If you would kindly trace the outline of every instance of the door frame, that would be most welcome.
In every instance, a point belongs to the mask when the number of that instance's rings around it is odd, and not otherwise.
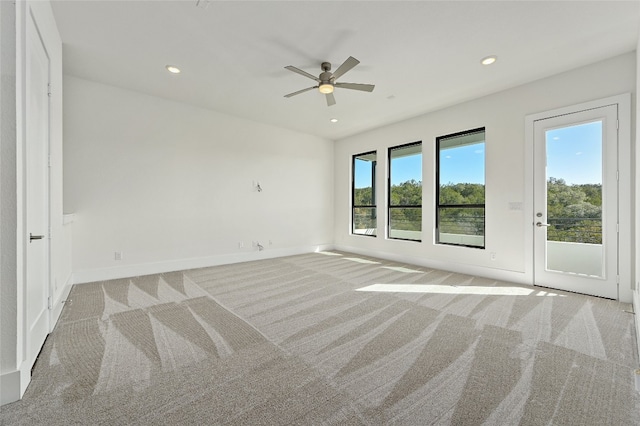
[[[632,295],[632,268],[631,203],[632,198],[631,183],[632,178],[631,169],[631,93],[622,94],[532,114],[525,116],[525,168],[524,215],[525,237],[525,272],[531,285],[535,285],[534,265],[534,234],[535,230],[534,193],[534,122],[543,119],[610,105],[618,105],[618,152],[617,159],[619,175],[618,184],[618,216],[619,222],[618,245],[618,268],[619,274],[618,295],[617,299],[623,301],[631,301]]]

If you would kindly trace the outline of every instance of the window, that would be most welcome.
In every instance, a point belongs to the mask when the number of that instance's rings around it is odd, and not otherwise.
[[[375,182],[376,180],[376,160],[377,156],[376,151],[353,155],[352,172],[352,233],[358,235],[376,236],[377,231],[376,192]]]
[[[389,148],[389,180],[388,185],[389,195],[388,218],[388,237],[394,239],[421,241],[422,221],[422,142],[417,142],[410,144]]]
[[[480,128],[456,134],[438,137],[436,141],[437,161],[436,175],[437,189],[436,232],[436,242],[440,244],[449,244],[480,248],[485,247],[485,128]]]

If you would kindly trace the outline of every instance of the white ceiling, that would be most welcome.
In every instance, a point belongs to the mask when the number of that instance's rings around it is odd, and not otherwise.
[[[65,73],[327,138],[337,139],[468,100],[634,50],[637,42],[640,13],[638,1],[470,1],[369,1],[218,1],[194,0],[170,1],[53,1],[53,8],[64,45]],[[313,90],[288,99],[283,95],[314,85],[313,81],[283,68],[291,64],[318,76],[321,61],[332,62],[334,70],[350,55],[362,62],[338,81],[376,84],[374,93],[335,89],[336,105],[327,108],[324,96]],[[480,58],[494,54],[500,59],[492,66],[480,66]],[[165,70],[167,63],[179,66],[183,73],[174,76]],[[339,122],[329,123],[334,116]]]

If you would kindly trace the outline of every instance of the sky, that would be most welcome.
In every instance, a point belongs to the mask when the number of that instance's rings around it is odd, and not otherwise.
[[[476,144],[452,148],[441,151],[440,156],[440,184],[455,183],[474,183],[485,184],[485,179],[484,168],[485,164],[484,149],[484,143]]]
[[[546,131],[547,151],[547,177],[562,178],[569,184],[602,183],[602,178],[602,121],[588,123]],[[443,150],[440,154],[440,183],[485,183],[484,143]],[[394,159],[392,171],[392,185],[413,179],[417,181],[422,181],[422,155],[413,155],[411,156]],[[370,187],[370,162],[356,161],[356,188]],[[378,169],[378,173],[384,172]]]
[[[422,154],[418,155],[412,155],[393,159],[391,173],[391,177],[392,185],[396,185],[400,183],[412,180],[418,181],[422,181]]]
[[[371,163],[367,161],[356,160],[355,163],[355,188],[365,188],[371,186]]]
[[[598,121],[546,131],[547,153],[547,178],[552,177],[563,179],[569,184],[602,183],[602,121]]]
[[[441,158],[441,182],[446,183],[484,183],[484,148],[481,143],[443,151]],[[410,180],[422,181],[422,155],[413,155],[394,159],[393,163],[391,180],[394,185]],[[356,188],[370,187],[370,162],[356,161]]]

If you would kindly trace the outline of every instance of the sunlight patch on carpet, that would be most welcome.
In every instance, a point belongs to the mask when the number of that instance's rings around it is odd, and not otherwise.
[[[556,296],[567,297],[558,294],[542,291],[537,292],[533,289],[529,289],[520,287],[498,287],[476,286],[454,286],[440,285],[418,284],[374,284],[369,286],[356,289],[356,291],[369,292],[413,293],[459,294],[484,295],[526,296],[536,293],[535,296]]]
[[[342,254],[332,252],[324,251],[316,251],[317,254],[320,254],[330,256],[342,256]]]
[[[380,264],[380,262],[377,262],[365,259],[353,257],[345,257],[344,260],[348,260],[359,263],[368,264]]]
[[[404,267],[403,267],[383,266],[382,268],[391,270],[399,272],[408,273],[422,273],[422,271],[409,269]]]

